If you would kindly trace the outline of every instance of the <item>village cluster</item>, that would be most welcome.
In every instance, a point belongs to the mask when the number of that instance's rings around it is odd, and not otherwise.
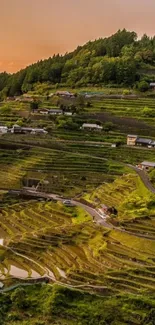
[[[12,128],[8,128],[7,126],[0,126],[0,133],[3,134],[7,133],[22,134],[46,134],[48,133],[45,129],[41,128],[36,128],[26,127],[22,127],[18,125],[14,124]]]

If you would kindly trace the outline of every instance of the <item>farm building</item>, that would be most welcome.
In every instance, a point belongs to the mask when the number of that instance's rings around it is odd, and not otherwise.
[[[154,148],[155,146],[155,140],[150,139],[146,138],[141,138],[136,135],[128,135],[127,138],[127,145],[130,146],[141,146],[150,148]]]
[[[152,139],[141,138],[137,138],[136,141],[136,145],[139,146],[146,146],[147,147],[151,145],[152,141]]]
[[[41,128],[35,128],[34,130],[33,128],[31,134],[45,134],[49,133],[45,130]]]
[[[81,129],[85,130],[83,129],[90,130],[101,130],[104,128],[102,126],[95,124],[84,123],[81,128]]]
[[[147,170],[151,168],[155,168],[155,162],[144,161],[138,165],[138,168],[145,169]]]
[[[38,112],[43,115],[47,115],[49,111],[48,109],[43,109]]]
[[[22,127],[21,127],[18,125],[14,125],[12,129],[11,128],[11,133],[20,134],[47,134],[48,132],[43,129],[39,128]]]
[[[66,97],[71,98],[73,97],[74,99],[75,95],[74,94],[67,91],[57,91],[56,94],[58,96]]]
[[[150,88],[154,89],[155,91],[155,83],[153,82],[151,83],[150,84]]]
[[[136,145],[136,141],[138,136],[136,135],[127,135],[127,145],[131,146],[135,146]]]
[[[53,115],[62,115],[63,113],[63,111],[58,109],[50,109],[49,111],[48,109],[48,114]]]
[[[8,132],[8,128],[5,126],[0,126],[0,134],[4,134]]]
[[[155,141],[154,139],[151,143],[151,147],[155,148]]]

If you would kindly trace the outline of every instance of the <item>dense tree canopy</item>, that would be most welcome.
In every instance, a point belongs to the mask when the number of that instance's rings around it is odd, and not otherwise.
[[[59,54],[43,61],[42,60],[22,70],[15,74],[11,75],[4,72],[0,74],[0,97],[18,95],[33,89],[34,84],[38,83],[47,82],[54,84],[59,84],[72,87],[78,86],[97,85],[112,85],[129,86],[138,85],[138,83],[144,81],[148,83],[155,80],[155,37],[149,38],[146,34],[139,40],[137,40],[137,36],[135,32],[131,32],[124,30],[120,30],[115,34],[108,38],[100,39],[94,41],[90,41],[82,47],[79,46],[73,53],[67,53],[63,56]]]

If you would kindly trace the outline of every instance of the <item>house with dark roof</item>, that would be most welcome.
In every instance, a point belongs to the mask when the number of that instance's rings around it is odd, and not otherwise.
[[[143,138],[139,137],[136,135],[127,135],[127,145],[130,146],[141,146],[151,148],[155,148],[155,140],[153,140],[149,138]]]
[[[151,143],[151,147],[155,148],[155,141],[154,139]]]
[[[151,145],[152,141],[152,139],[143,138],[139,138],[139,136],[136,140],[135,144],[138,146],[143,146],[147,147]]]
[[[49,111],[48,109],[48,114],[53,115],[62,115],[63,113],[63,111],[59,109],[50,109]]]

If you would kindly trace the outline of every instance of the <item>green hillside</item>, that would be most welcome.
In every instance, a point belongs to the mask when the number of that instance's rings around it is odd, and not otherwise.
[[[149,82],[155,81],[155,37],[150,38],[145,34],[139,41],[135,32],[130,32],[125,30],[120,31],[108,38],[100,39],[94,41],[90,41],[83,46],[78,46],[76,50],[63,56],[58,54],[50,58],[32,65],[11,76],[6,73],[0,73],[0,87],[1,97],[17,95],[29,91],[33,89],[34,84],[48,82],[57,86],[79,87],[91,85],[93,86],[97,85],[120,86],[126,86],[138,88],[141,91],[146,91],[149,86]]]

